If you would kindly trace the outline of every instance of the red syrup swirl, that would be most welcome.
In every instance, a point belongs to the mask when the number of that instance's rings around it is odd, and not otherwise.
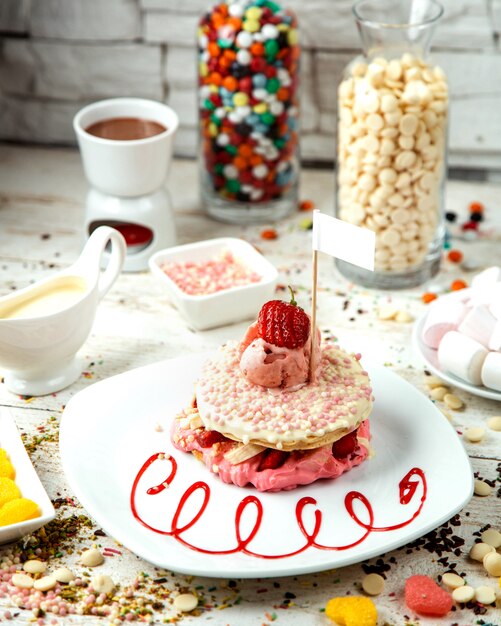
[[[313,497],[307,496],[300,498],[296,505],[295,514],[298,527],[305,539],[305,543],[292,552],[280,554],[260,554],[249,548],[249,544],[253,541],[260,529],[264,511],[262,502],[257,496],[249,495],[243,498],[238,505],[235,514],[235,528],[236,546],[223,550],[212,550],[194,545],[183,538],[183,534],[197,524],[209,504],[211,494],[209,486],[204,481],[198,481],[189,486],[180,498],[173,516],[170,530],[162,530],[149,525],[141,516],[137,509],[136,496],[139,483],[147,470],[159,459],[170,461],[171,471],[164,481],[147,489],[146,494],[154,496],[160,494],[172,483],[177,473],[177,463],[174,457],[161,453],[155,453],[145,462],[134,479],[130,495],[130,506],[134,518],[146,528],[160,535],[172,537],[188,548],[201,553],[211,555],[224,555],[240,553],[263,559],[279,559],[297,555],[311,547],[323,550],[339,551],[349,549],[362,543],[372,532],[389,532],[407,526],[415,520],[421,512],[427,497],[427,484],[425,473],[418,467],[413,468],[399,481],[399,500],[401,505],[406,506],[412,502],[420,483],[423,489],[419,505],[413,514],[405,520],[388,526],[377,526],[372,506],[366,496],[357,491],[348,491],[344,501],[346,511],[355,522],[364,531],[359,539],[345,545],[325,545],[316,541],[322,526],[322,512],[315,507],[313,528],[310,533],[306,528],[303,517],[304,509],[309,506],[316,506],[317,502]],[[178,522],[190,498],[200,490],[204,496],[198,509],[190,520],[181,527]],[[249,506],[255,507],[255,518],[253,526],[246,537],[242,537],[241,524],[243,514]],[[363,521],[355,509],[355,502],[359,502],[366,511],[368,521]]]

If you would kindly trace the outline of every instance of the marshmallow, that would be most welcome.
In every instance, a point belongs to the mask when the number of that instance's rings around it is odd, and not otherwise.
[[[432,305],[426,319],[423,329],[422,339],[425,344],[431,348],[437,349],[444,335],[449,331],[456,330],[468,313],[468,308],[461,302],[442,302],[438,301],[437,304]]]
[[[493,266],[483,271],[478,274],[472,279],[471,286],[473,290],[481,290],[492,287],[497,282],[501,281],[501,267]]]
[[[481,380],[484,386],[501,392],[501,353],[497,352],[489,352],[484,361],[481,372]]]
[[[489,341],[496,325],[496,319],[485,305],[481,305],[473,308],[465,317],[459,326],[458,331],[474,339],[487,348],[489,345]]]
[[[498,320],[490,337],[488,347],[490,350],[497,351],[501,351],[501,321]]]
[[[476,288],[471,290],[469,304],[473,306],[484,304],[488,305],[501,302],[501,282],[497,282],[489,286]]]
[[[482,366],[486,357],[488,352],[483,345],[471,338],[456,331],[451,331],[446,333],[439,345],[438,352],[438,358],[441,368],[474,385],[480,385],[482,381],[481,376]]]

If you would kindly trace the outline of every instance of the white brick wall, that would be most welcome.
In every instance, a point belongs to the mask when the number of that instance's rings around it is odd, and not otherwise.
[[[0,0],[0,31],[3,41],[0,51],[0,139],[63,143],[75,143],[70,121],[76,110],[89,101],[121,95],[141,96],[166,101],[179,112],[181,124],[176,143],[177,154],[192,156],[196,153],[197,137],[195,31],[200,15],[212,4],[211,0]],[[451,87],[450,163],[455,166],[501,169],[501,0],[444,0],[445,15],[434,36],[434,57],[448,73]],[[330,161],[335,154],[336,88],[346,63],[361,50],[352,14],[352,0],[289,0],[285,3],[298,14],[303,50],[301,84],[302,133],[301,152],[304,159]]]

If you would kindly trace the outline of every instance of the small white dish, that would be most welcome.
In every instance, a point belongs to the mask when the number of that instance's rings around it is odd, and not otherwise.
[[[0,448],[5,449],[16,472],[15,481],[20,490],[23,497],[30,499],[37,503],[41,511],[41,516],[34,519],[5,526],[0,526],[0,544],[16,541],[33,532],[56,517],[54,508],[31,462],[22,442],[21,438],[13,419],[7,409],[0,409]]]
[[[375,456],[334,481],[320,481],[288,492],[260,493],[253,489],[224,484],[192,455],[175,450],[170,439],[170,427],[176,413],[190,404],[194,384],[208,355],[190,355],[143,367],[103,380],[77,393],[65,407],[60,430],[60,448],[63,467],[70,485],[87,511],[110,535],[143,558],[163,568],[194,575],[250,578],[302,574],[340,567],[382,554],[412,541],[448,520],[470,500],[473,490],[473,474],[466,452],[453,427],[429,399],[386,367],[364,363],[371,378],[376,399],[371,418]],[[154,460],[160,453],[168,457]]]
[[[173,303],[195,330],[203,330],[237,322],[255,317],[264,303],[273,298],[278,277],[277,269],[257,251],[252,245],[241,239],[235,238],[218,238],[169,248],[158,252],[150,258],[149,265],[152,272],[160,281],[167,291]],[[168,262],[201,262],[213,259],[225,250],[229,250],[234,258],[261,276],[261,281],[226,289],[207,295],[190,295],[181,290],[173,280],[167,276],[161,267]]]
[[[414,325],[412,336],[413,347],[425,363],[428,369],[434,374],[446,382],[454,386],[464,390],[474,395],[494,400],[501,401],[501,392],[479,385],[474,385],[442,369],[438,360],[438,351],[426,345],[422,339],[424,326],[429,312],[427,310],[421,317],[417,319]],[[452,302],[468,294],[466,289],[461,291],[441,296],[440,301],[444,298],[450,298]]]

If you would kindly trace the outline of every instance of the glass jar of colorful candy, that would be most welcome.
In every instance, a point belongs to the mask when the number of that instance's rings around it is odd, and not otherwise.
[[[298,77],[300,50],[295,15],[272,0],[225,0],[202,15],[198,31],[199,71],[199,111],[201,194],[205,209],[214,218],[233,223],[248,223],[281,219],[297,206],[299,165],[298,150]]]
[[[337,260],[338,269],[349,279],[370,287],[385,288],[410,287],[424,282],[438,272],[444,239],[444,185],[446,172],[448,111],[449,101],[447,79],[443,70],[432,62],[428,53],[434,29],[443,12],[442,6],[435,0],[359,0],[353,8],[365,55],[356,58],[348,65],[338,90],[337,214],[339,218],[374,231],[376,236],[375,271],[371,272]]]

